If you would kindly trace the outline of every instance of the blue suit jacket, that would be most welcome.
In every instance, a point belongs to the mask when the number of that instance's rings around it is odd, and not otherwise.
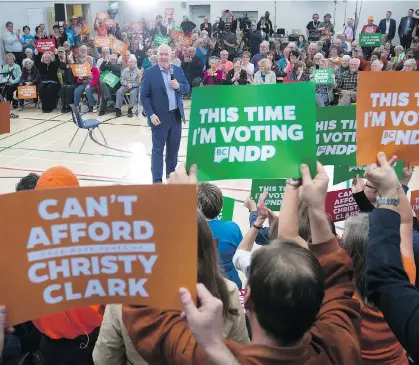
[[[147,115],[148,125],[153,126],[150,120],[150,116],[155,114],[163,124],[166,119],[170,118],[168,97],[165,85],[159,65],[156,65],[145,70],[143,75],[141,87],[141,93],[140,98]],[[186,123],[182,99],[182,94],[188,94],[190,91],[190,86],[185,76],[183,71],[179,66],[171,65],[173,69],[175,78],[178,82],[181,88],[176,93],[176,97],[177,103],[182,120]]]

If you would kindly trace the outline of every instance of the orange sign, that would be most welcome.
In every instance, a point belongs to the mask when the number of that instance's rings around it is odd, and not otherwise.
[[[99,48],[106,47],[110,48],[112,45],[113,39],[109,37],[105,37],[97,36],[95,38],[95,47],[101,47]]]
[[[109,17],[108,13],[106,12],[98,12],[100,13],[96,13],[96,18],[100,20],[108,19]]]
[[[122,55],[128,50],[128,45],[123,42],[122,41],[115,38],[113,41],[112,47],[112,51],[115,53]]]
[[[18,86],[17,91],[18,89],[18,99],[33,99],[37,98],[37,90],[35,85],[26,85],[24,86]]]
[[[173,16],[174,12],[174,8],[165,8],[165,16]]]
[[[3,208],[0,214],[0,224],[2,233],[0,263],[0,303],[7,306],[10,325],[74,308],[97,304],[119,303],[144,305],[181,310],[178,289],[185,286],[194,292],[197,275],[197,236],[196,187],[191,185],[143,185],[139,186],[115,186],[38,190],[0,195],[0,204]],[[182,215],[178,214],[178,207],[182,207]],[[21,219],[23,208],[25,212],[25,219]],[[158,205],[166,209],[154,209]]]
[[[112,28],[116,26],[116,21],[113,19],[107,19],[105,20],[105,24],[108,28]]]
[[[419,81],[419,72],[392,72],[388,73],[360,72],[358,81],[357,94],[357,165],[363,165],[375,162],[378,151],[384,151],[388,157],[394,154],[401,160],[408,162],[416,159],[419,154],[419,95],[417,88]]]
[[[79,78],[91,76],[91,68],[90,64],[72,64],[71,67],[72,67],[73,75],[76,77],[81,77]]]
[[[419,218],[419,190],[414,190],[416,191],[411,191],[411,201],[412,209],[415,213],[418,218]]]
[[[142,33],[143,31],[143,23],[141,22],[131,22],[130,25],[131,28],[137,30],[137,32]]]

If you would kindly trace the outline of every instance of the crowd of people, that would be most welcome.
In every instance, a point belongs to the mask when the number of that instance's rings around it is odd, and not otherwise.
[[[185,16],[178,27],[173,16],[158,16],[152,24],[143,20],[141,28],[130,23],[106,25],[103,20],[97,18],[92,33],[84,22],[74,17],[71,24],[55,25],[52,34],[48,35],[43,24],[36,27],[34,36],[28,26],[15,32],[13,22],[7,22],[3,37],[6,53],[0,83],[2,94],[17,108],[20,102],[14,97],[17,87],[23,85],[36,85],[40,103],[43,112],[48,113],[55,109],[60,100],[62,114],[70,111],[69,105],[73,103],[78,106],[82,100],[88,107],[88,112],[98,112],[100,116],[113,111],[117,117],[122,115],[121,109],[124,102],[128,103],[128,117],[133,117],[133,109],[139,110],[141,104],[139,95],[144,71],[157,64],[159,43],[155,41],[156,35],[167,37],[171,51],[171,63],[182,68],[191,88],[203,86],[265,84],[312,81],[317,69],[328,69],[332,71],[331,76],[332,82],[316,84],[316,102],[319,107],[331,105],[348,105],[356,101],[358,71],[417,71],[419,58],[419,40],[416,36],[417,21],[411,8],[407,16],[402,18],[397,29],[401,44],[393,47],[397,24],[388,11],[377,27],[374,23],[374,19],[371,15],[359,33],[366,34],[382,32],[382,45],[375,47],[360,47],[353,19],[348,19],[347,24],[341,32],[335,32],[330,14],[326,14],[322,23],[317,13],[307,25],[306,34],[299,35],[297,39],[284,45],[275,34],[268,12],[258,22],[238,21],[230,11],[225,11],[218,22],[211,24],[206,16],[199,27]],[[127,45],[127,51],[118,54],[108,47],[95,48],[95,35],[119,39]],[[36,50],[35,43],[37,39],[53,39],[56,45],[55,52],[40,53]],[[73,76],[72,64],[87,64],[91,69],[91,76],[81,77]],[[98,78],[107,70],[121,80],[112,87]],[[176,35],[180,30],[184,36],[181,43]],[[19,108],[25,108],[22,100]],[[190,93],[184,98],[190,98]]]
[[[99,18],[94,23],[99,36],[111,35],[127,44],[128,50],[121,55],[106,47],[96,48],[90,35],[70,43],[68,38],[53,52],[39,53],[31,49],[9,22],[7,26],[8,36],[15,34],[1,77],[6,97],[13,105],[17,85],[36,85],[43,111],[52,112],[60,97],[63,113],[69,112],[70,105],[80,106],[84,95],[90,111],[94,112],[98,103],[101,116],[111,108],[120,117],[124,101],[128,103],[128,116],[132,117],[135,106],[141,102],[152,127],[153,151],[152,162],[153,182],[162,182],[164,147],[166,143],[167,184],[197,184],[198,302],[194,302],[187,287],[178,289],[184,312],[169,309],[116,304],[88,306],[33,319],[10,330],[5,328],[7,309],[0,306],[0,365],[33,365],[217,364],[221,365],[298,364],[322,365],[395,364],[401,365],[419,363],[419,351],[416,343],[419,336],[419,292],[416,286],[419,278],[416,262],[419,258],[419,223],[406,196],[415,168],[408,160],[399,181],[393,168],[397,158],[378,153],[377,163],[367,166],[365,177],[353,176],[352,193],[362,213],[346,220],[342,236],[338,235],[335,226],[326,213],[325,204],[329,179],[323,166],[318,162],[316,172],[301,164],[301,179],[288,179],[279,216],[265,206],[266,191],[257,202],[248,197],[243,206],[249,210],[249,228],[244,236],[236,222],[218,220],[223,207],[223,193],[217,186],[208,182],[197,183],[197,167],[176,166],[184,112],[181,97],[190,98],[190,86],[266,84],[280,82],[309,82],[317,68],[329,68],[334,70],[332,84],[316,84],[316,102],[319,107],[335,104],[346,105],[356,101],[358,71],[416,71],[416,38],[412,35],[411,44],[393,47],[391,14],[385,21],[387,42],[376,50],[360,49],[351,19],[342,34],[335,34],[329,13],[321,23],[316,13],[307,27],[307,38],[315,37],[318,29],[319,40],[307,42],[305,35],[285,46],[269,38],[274,32],[268,13],[258,22],[250,25],[245,43],[235,37],[240,25],[228,11],[217,25],[210,24],[207,17],[198,29],[186,16],[179,27],[192,44],[182,48],[171,34],[177,30],[173,16],[157,17],[151,28],[141,32],[130,26],[107,27]],[[34,190],[80,186],[77,176],[66,167],[53,167],[39,175],[29,174],[17,184],[16,191]],[[91,77],[77,78],[73,74],[73,63],[90,65]],[[99,79],[106,70],[121,80],[113,87]],[[169,45],[156,45],[155,34],[172,37]],[[400,27],[403,39],[415,21],[411,17]],[[154,83],[161,75],[163,79],[161,85]],[[225,29],[221,40],[217,30]],[[57,40],[63,34],[59,26]],[[370,51],[369,60],[362,56]]]

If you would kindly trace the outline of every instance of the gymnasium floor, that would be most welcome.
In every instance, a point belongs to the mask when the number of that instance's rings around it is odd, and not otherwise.
[[[97,118],[105,122],[101,127],[110,148],[103,147],[88,138],[81,153],[78,152],[86,135],[85,131],[79,130],[70,148],[69,144],[76,130],[76,126],[72,122],[70,113],[65,114],[55,111],[50,114],[44,114],[33,106],[27,106],[25,110],[18,113],[20,118],[11,120],[11,134],[0,135],[0,193],[8,193],[13,192],[16,184],[20,178],[31,172],[41,173],[46,169],[53,166],[62,165],[72,170],[79,178],[82,186],[122,184],[147,184],[151,182],[150,158],[151,154],[151,132],[146,123],[146,119],[142,116],[130,118],[126,117],[126,109],[122,110],[125,116],[116,119],[112,113],[98,118],[97,114],[85,115],[85,117]],[[239,180],[231,181],[225,180],[216,183],[222,190],[224,195],[237,199],[233,218],[240,226],[244,235],[248,228],[248,213],[240,201],[244,201],[250,191],[251,180]],[[183,130],[179,156],[179,161],[185,161],[188,131],[188,123]],[[417,170],[411,182],[411,188],[419,188],[419,178]],[[185,112],[189,121],[190,101],[185,101]],[[103,144],[102,136],[96,131],[95,136],[99,142]],[[346,184],[341,184],[333,189],[345,188]]]

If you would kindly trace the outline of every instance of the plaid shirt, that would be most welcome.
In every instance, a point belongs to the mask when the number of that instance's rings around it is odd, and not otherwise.
[[[351,90],[356,91],[357,89],[358,76],[358,72],[353,73],[349,70],[342,73],[339,78],[338,83],[338,88],[342,90]]]

